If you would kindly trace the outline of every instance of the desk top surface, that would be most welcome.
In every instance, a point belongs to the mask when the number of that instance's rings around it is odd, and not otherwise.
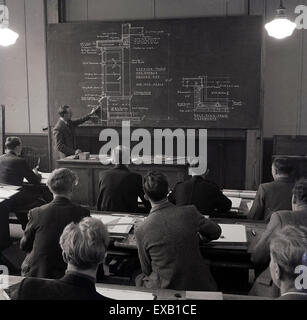
[[[153,165],[157,164],[170,165],[180,165],[187,166],[187,161],[186,157],[173,157],[161,155],[149,156],[144,155],[141,159],[143,163],[138,163],[140,157],[134,157],[132,156],[130,165],[140,165],[138,164],[147,165]],[[107,165],[112,165],[111,158],[110,156],[93,154],[89,155],[89,159],[83,158],[82,154],[77,156],[73,155],[65,158],[57,160],[58,163],[80,163]]]
[[[0,184],[0,202],[4,201],[4,200],[8,199],[14,195],[20,192],[20,188],[22,187],[17,186],[4,184]]]
[[[264,222],[251,220],[239,220],[235,219],[215,218],[210,218],[217,223],[222,224],[233,224],[242,225],[246,227],[247,243],[242,244],[224,243],[201,243],[201,247],[205,248],[209,248],[219,250],[233,250],[240,251],[248,253],[251,252],[266,228],[266,224]],[[135,237],[134,237],[133,228],[125,238],[118,240],[115,235],[116,242],[115,240],[114,244],[116,246],[125,249],[129,249],[136,250],[137,248]],[[140,223],[144,220],[144,216],[140,215],[130,214],[122,212],[95,211],[91,211],[91,214],[97,215],[102,214],[108,214],[116,216],[127,216],[136,218],[136,223]]]
[[[181,291],[166,289],[149,289],[132,286],[107,284],[97,283],[96,286],[97,289],[101,288],[105,288],[117,290],[121,291],[126,290],[133,291],[137,291],[151,293],[156,296],[156,300],[186,300],[186,291]],[[222,294],[223,300],[266,300],[269,298],[242,295]],[[10,286],[18,283],[22,281],[23,277],[15,276],[2,276],[3,284],[2,288],[6,288]],[[201,299],[206,300],[212,300],[212,292],[208,292],[207,299],[206,297],[206,293],[200,291],[199,294]],[[0,290],[0,299],[5,300],[2,296],[1,287]],[[195,296],[197,297],[197,292],[195,292]]]

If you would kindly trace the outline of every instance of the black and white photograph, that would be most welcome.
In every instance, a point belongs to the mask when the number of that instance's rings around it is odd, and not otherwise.
[[[260,301],[269,307],[276,300],[307,300],[307,0],[0,0],[0,308],[22,300],[49,301],[95,301],[104,319],[155,319],[159,317],[201,319],[206,313],[206,306],[216,300],[220,309],[227,300],[247,306]]]

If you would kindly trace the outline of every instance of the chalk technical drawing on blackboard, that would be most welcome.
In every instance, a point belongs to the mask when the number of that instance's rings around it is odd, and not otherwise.
[[[145,34],[144,27],[132,27],[130,23],[121,24],[121,34],[119,38],[114,37],[114,33],[106,34],[102,40],[96,40],[96,48],[100,51],[101,57],[101,69],[102,81],[100,103],[106,106],[108,123],[111,124],[128,119],[133,122],[141,122],[144,118],[151,119],[140,111],[138,107],[132,104],[132,98],[136,95],[141,95],[143,96],[150,95],[150,91],[131,91],[133,81],[138,85],[136,79],[145,79],[139,85],[140,87],[145,86],[144,81],[151,79],[155,81],[155,76],[158,68],[136,68],[132,74],[136,78],[132,81],[132,76],[131,64],[144,64],[144,62],[133,58],[131,51],[132,44],[135,50],[135,44],[149,45],[154,41],[155,31],[150,31]],[[167,73],[169,68],[167,65],[167,71]],[[140,106],[144,111],[144,107]],[[159,79],[159,74],[156,78]]]
[[[105,101],[107,108],[107,119],[120,118],[128,118],[133,119],[133,116],[131,106],[131,83],[130,60],[130,40],[131,24],[123,24],[121,38],[119,39],[112,39],[96,40],[96,48],[101,51],[102,83],[102,89],[100,101],[103,103]],[[134,28],[138,31],[142,32],[141,28]]]
[[[177,104],[179,108],[185,107],[195,114],[210,113],[216,113],[225,114],[220,116],[221,117],[227,118],[227,114],[236,106],[242,106],[242,101],[233,101],[232,96],[231,89],[235,88],[239,88],[239,85],[232,83],[229,76],[212,77],[205,75],[194,77],[182,77],[182,87],[190,91],[179,91],[178,93],[182,95],[185,100],[185,103],[182,102]],[[202,117],[198,118],[202,120]]]
[[[182,86],[185,88],[193,88],[194,106],[194,111],[199,112],[223,112],[227,113],[231,110],[229,110],[231,99],[230,94],[230,88],[235,86],[231,84],[230,77],[227,76],[223,77],[217,77],[199,76],[194,78],[182,78]]]

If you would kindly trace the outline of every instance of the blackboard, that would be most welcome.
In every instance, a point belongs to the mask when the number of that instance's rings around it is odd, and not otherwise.
[[[152,127],[244,128],[260,128],[261,50],[263,21],[261,16],[233,16],[228,17],[158,20],[49,24],[47,34],[49,101],[49,113],[50,125],[54,125],[58,118],[57,110],[60,105],[65,104],[73,107],[74,117],[82,116],[94,106],[101,105],[101,110],[84,125],[91,126],[120,126],[122,120],[131,120],[131,126]]]

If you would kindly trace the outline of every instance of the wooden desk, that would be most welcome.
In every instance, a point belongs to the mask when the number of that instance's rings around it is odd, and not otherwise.
[[[247,240],[247,244],[241,244],[238,246],[231,244],[218,244],[220,243],[213,244],[201,243],[200,245],[203,249],[216,251],[223,250],[245,253],[249,254],[252,250],[255,245],[258,241],[264,231],[266,227],[266,223],[257,221],[257,222],[251,220],[237,221],[236,219],[212,218],[210,219],[216,223],[231,224],[238,224],[246,226]],[[132,229],[127,238],[122,240],[116,240],[114,243],[115,247],[126,249],[130,249],[137,250],[137,247],[134,235]],[[100,211],[91,211],[92,213],[99,214]],[[100,212],[106,214],[110,214],[110,212]],[[254,237],[252,231],[256,232]],[[139,215],[134,218],[138,219]],[[126,215],[123,213],[117,213],[120,214]]]
[[[240,224],[246,226],[247,238],[247,244],[243,245],[241,244],[237,246],[232,244],[219,244],[221,243],[212,244],[200,243],[200,248],[204,258],[209,260],[212,265],[220,267],[230,268],[253,269],[254,267],[250,259],[250,254],[266,228],[266,224],[263,222],[248,220],[226,219],[222,218],[213,218],[210,219],[218,223]],[[132,229],[127,238],[119,240],[115,238],[112,243],[111,249],[115,251],[120,250],[132,254],[136,254],[137,250],[136,240]],[[107,212],[91,211],[92,214],[111,214],[115,212]],[[129,215],[138,219],[140,216]],[[127,215],[127,213],[115,213],[118,214]],[[256,232],[254,237],[252,231]]]
[[[133,286],[127,286],[107,284],[97,283],[95,288],[106,288],[118,290],[140,291],[154,294],[157,298],[157,300],[186,300],[186,291],[181,291],[166,289],[152,289],[140,288]],[[226,294],[222,294],[224,300],[271,300],[268,298],[242,295]],[[2,288],[6,288],[10,286],[18,283],[22,281],[23,277],[13,276],[5,276],[6,285]],[[2,295],[1,288],[0,290],[0,301]],[[208,294],[208,299],[210,299],[210,294]]]
[[[98,155],[91,155],[89,160],[72,159],[72,157],[68,157],[63,159],[57,160],[57,166],[61,168],[62,167],[68,168],[74,171],[79,176],[79,183],[75,190],[73,200],[80,204],[88,205],[91,207],[95,207],[97,198],[99,193],[99,182],[102,172],[113,167],[113,165],[103,165],[99,160]],[[172,164],[167,162],[163,164],[154,164],[152,160],[152,164],[144,164],[136,165],[132,164],[128,165],[129,169],[142,175],[146,174],[150,170],[156,170],[162,172],[167,176],[170,188],[174,186],[176,182],[186,180],[188,176],[188,168],[186,164]]]

